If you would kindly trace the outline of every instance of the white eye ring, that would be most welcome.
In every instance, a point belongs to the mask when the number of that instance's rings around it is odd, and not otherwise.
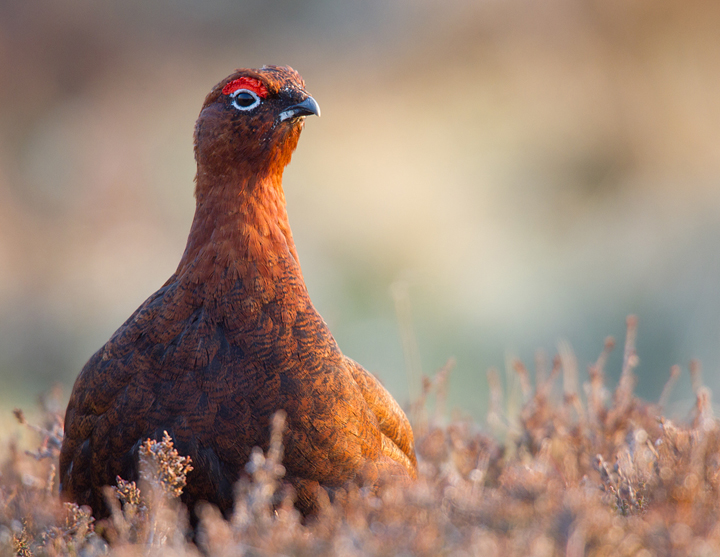
[[[261,100],[256,93],[248,89],[239,89],[231,94],[232,101],[232,105],[237,109],[243,111],[247,111],[251,110],[255,108],[260,104]],[[251,104],[246,105],[242,105],[238,103],[238,96],[243,93],[251,96],[254,100]],[[247,96],[243,94],[243,100],[246,101],[248,100]]]

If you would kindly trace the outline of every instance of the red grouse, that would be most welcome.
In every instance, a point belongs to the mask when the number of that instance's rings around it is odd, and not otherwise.
[[[291,68],[267,66],[259,70],[240,69],[214,87],[205,100],[195,128],[196,210],[185,251],[176,271],[158,291],[148,298],[90,359],[75,382],[65,418],[65,436],[59,461],[62,498],[91,506],[96,516],[107,515],[102,486],[113,485],[118,475],[126,479],[138,478],[138,448],[148,438],[159,439],[167,429],[180,453],[191,456],[193,468],[182,500],[191,507],[204,499],[228,513],[233,506],[233,484],[240,478],[254,445],[267,450],[271,416],[281,408],[287,415],[287,431],[284,438],[286,478],[297,490],[297,506],[304,512],[312,512],[318,487],[330,489],[351,483],[371,483],[384,474],[415,478],[416,468],[413,434],[404,412],[376,378],[341,352],[327,326],[313,306],[304,283],[286,212],[282,175],[296,147],[306,116],[320,114],[318,103],[306,92],[301,76]]]

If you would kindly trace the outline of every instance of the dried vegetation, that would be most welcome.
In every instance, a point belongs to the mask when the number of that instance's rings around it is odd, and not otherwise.
[[[324,504],[318,516],[304,521],[293,506],[293,493],[282,481],[284,417],[279,412],[274,419],[271,446],[266,454],[256,448],[246,469],[249,475],[236,486],[236,509],[228,522],[213,507],[200,508],[197,530],[192,534],[188,514],[178,500],[186,481],[192,481],[192,464],[174,449],[171,437],[145,443],[142,451],[143,475],[139,486],[121,479],[106,493],[114,511],[110,520],[96,524],[87,509],[58,502],[55,460],[62,439],[61,414],[46,402],[43,425],[31,426],[39,433],[40,447],[34,452],[20,452],[11,441],[0,475],[0,552],[10,555],[273,555],[374,555],[587,556],[720,555],[720,428],[712,414],[709,391],[700,384],[699,366],[690,366],[697,398],[693,413],[682,425],[663,418],[662,409],[681,370],[674,366],[658,405],[644,402],[633,396],[636,320],[629,317],[621,376],[613,393],[604,383],[604,366],[614,342],[608,340],[597,362],[589,368],[589,381],[580,392],[577,364],[570,347],[562,343],[549,371],[540,357],[536,363],[534,388],[528,370],[520,361],[513,364],[523,402],[510,413],[497,371],[488,371],[491,405],[488,422],[497,435],[491,436],[471,420],[458,418],[443,425],[443,396],[452,365],[424,382],[422,395],[412,407],[420,469],[419,480],[410,486],[387,483],[377,493],[361,488],[350,489]],[[425,402],[435,396],[435,410],[431,415]]]

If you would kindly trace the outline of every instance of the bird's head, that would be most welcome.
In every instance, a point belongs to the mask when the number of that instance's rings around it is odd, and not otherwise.
[[[288,67],[266,66],[260,69],[240,69],[216,85],[206,98],[195,128],[195,154],[199,167],[218,175],[228,175],[236,172],[257,174],[275,169],[281,171],[287,165],[296,146],[304,123],[305,115],[320,115],[319,105],[305,90],[304,81],[296,71]]]

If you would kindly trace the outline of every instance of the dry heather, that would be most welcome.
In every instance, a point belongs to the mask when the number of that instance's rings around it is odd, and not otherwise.
[[[292,493],[283,483],[282,450],[283,415],[275,416],[271,446],[266,454],[256,449],[247,467],[248,477],[237,485],[235,513],[228,522],[213,507],[202,508],[195,536],[191,536],[187,514],[177,501],[192,465],[174,450],[171,438],[146,443],[141,454],[145,469],[140,486],[122,480],[106,494],[115,512],[105,524],[95,524],[86,509],[58,502],[55,462],[62,437],[61,414],[46,408],[44,425],[36,428],[42,441],[35,453],[22,453],[12,445],[0,476],[0,549],[7,555],[204,555],[468,555],[491,556],[720,555],[720,429],[711,411],[709,390],[697,385],[695,411],[685,424],[674,424],[662,417],[662,407],[680,370],[675,368],[658,405],[644,402],[633,396],[636,322],[629,318],[621,378],[612,395],[604,388],[604,365],[613,343],[609,340],[596,364],[591,366],[583,394],[579,391],[577,363],[568,346],[562,345],[550,371],[537,363],[535,388],[531,386],[527,369],[517,361],[514,366],[525,403],[512,417],[503,411],[504,399],[497,371],[488,374],[492,400],[488,423],[502,430],[502,443],[468,420],[457,419],[445,427],[438,418],[450,365],[424,384],[423,395],[412,407],[420,466],[419,480],[410,486],[387,483],[376,493],[366,489],[352,489],[327,502],[318,516],[304,522],[292,505]],[[432,417],[425,403],[429,395],[437,398]],[[562,375],[562,395],[553,388]]]

